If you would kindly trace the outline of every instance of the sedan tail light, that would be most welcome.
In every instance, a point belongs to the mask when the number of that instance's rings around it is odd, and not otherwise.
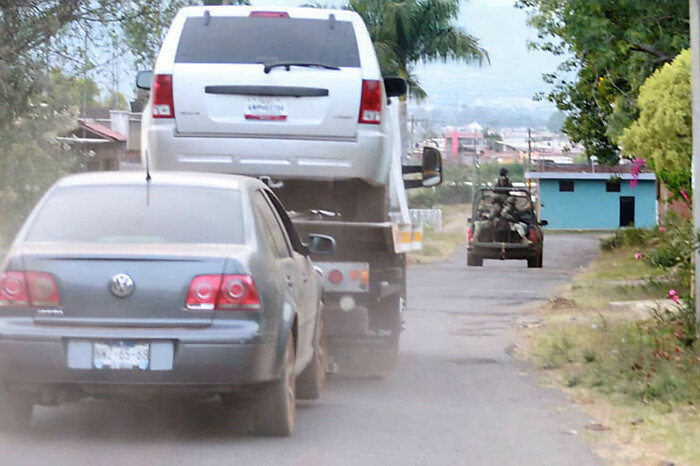
[[[152,114],[153,118],[174,118],[174,105],[173,90],[172,75],[159,74],[155,76],[153,86],[153,97]]]
[[[381,124],[382,99],[382,93],[381,82],[378,80],[362,80],[362,86],[361,103],[360,110],[359,123],[366,124]]]
[[[28,297],[26,280],[24,272],[12,271],[5,271],[0,276],[0,306],[15,305],[28,305]]]
[[[57,285],[52,275],[44,272],[38,272],[6,271],[0,275],[0,306],[14,305],[40,307],[60,307],[61,304]]]
[[[229,274],[225,275],[201,275],[194,278],[190,285],[186,301],[186,308],[192,310],[255,310],[260,309],[261,305],[257,290],[251,277],[247,275],[238,275]]]

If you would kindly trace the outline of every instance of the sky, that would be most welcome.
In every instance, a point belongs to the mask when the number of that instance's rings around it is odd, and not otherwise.
[[[463,0],[458,25],[477,38],[490,55],[490,62],[481,66],[459,63],[431,63],[417,65],[415,70],[419,80],[429,96],[426,105],[428,109],[440,107],[446,110],[464,105],[517,109],[528,109],[535,112],[554,112],[554,106],[547,102],[534,102],[533,97],[536,93],[550,89],[542,80],[542,74],[554,71],[561,59],[550,54],[529,50],[526,43],[536,37],[535,31],[526,25],[527,13],[514,7],[515,0]],[[254,6],[276,5],[297,6],[305,2],[301,0],[251,0]],[[130,96],[133,78],[121,79],[120,90]]]
[[[444,107],[457,105],[482,106],[504,106],[514,108],[539,108],[553,111],[553,106],[546,102],[535,102],[532,98],[536,93],[549,90],[549,86],[542,81],[542,74],[554,71],[562,59],[551,54],[528,50],[527,42],[536,38],[536,32],[528,26],[526,12],[514,7],[515,0],[472,0],[467,3],[463,2],[458,23],[465,30],[480,40],[481,45],[488,51],[491,63],[484,63],[483,67],[456,63],[434,63],[416,66],[416,71],[422,85],[428,92],[430,105]]]

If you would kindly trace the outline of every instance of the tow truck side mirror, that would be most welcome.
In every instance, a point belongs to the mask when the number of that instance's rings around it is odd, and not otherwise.
[[[310,254],[323,255],[331,255],[335,253],[336,249],[336,243],[334,238],[330,236],[318,234],[310,234],[307,239],[307,243],[306,245],[307,249]]]
[[[136,88],[144,90],[150,90],[152,85],[153,77],[153,71],[141,71],[137,73],[136,84]]]
[[[442,156],[439,150],[433,147],[425,147],[423,151],[422,163],[421,166],[403,166],[402,171],[404,175],[421,173],[423,179],[404,179],[404,185],[406,189],[410,189],[420,187],[434,187],[439,185],[443,182],[442,163]]]

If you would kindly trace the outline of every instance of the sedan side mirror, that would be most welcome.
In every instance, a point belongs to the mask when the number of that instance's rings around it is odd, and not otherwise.
[[[387,97],[399,97],[404,95],[407,93],[408,87],[406,82],[404,79],[396,77],[388,77],[384,79],[384,85]]]
[[[137,73],[136,84],[136,88],[144,90],[150,90],[152,85],[153,77],[153,71],[141,71]]]
[[[335,253],[336,249],[336,243],[334,238],[330,236],[318,234],[309,234],[307,241],[307,248],[310,254],[323,255],[331,255]]]

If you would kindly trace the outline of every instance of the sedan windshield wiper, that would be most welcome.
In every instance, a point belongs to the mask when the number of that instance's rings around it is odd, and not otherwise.
[[[267,74],[273,69],[277,67],[285,67],[288,72],[291,66],[314,67],[318,67],[331,70],[340,70],[339,67],[322,63],[312,62],[278,62],[268,63],[264,64],[264,72]]]

